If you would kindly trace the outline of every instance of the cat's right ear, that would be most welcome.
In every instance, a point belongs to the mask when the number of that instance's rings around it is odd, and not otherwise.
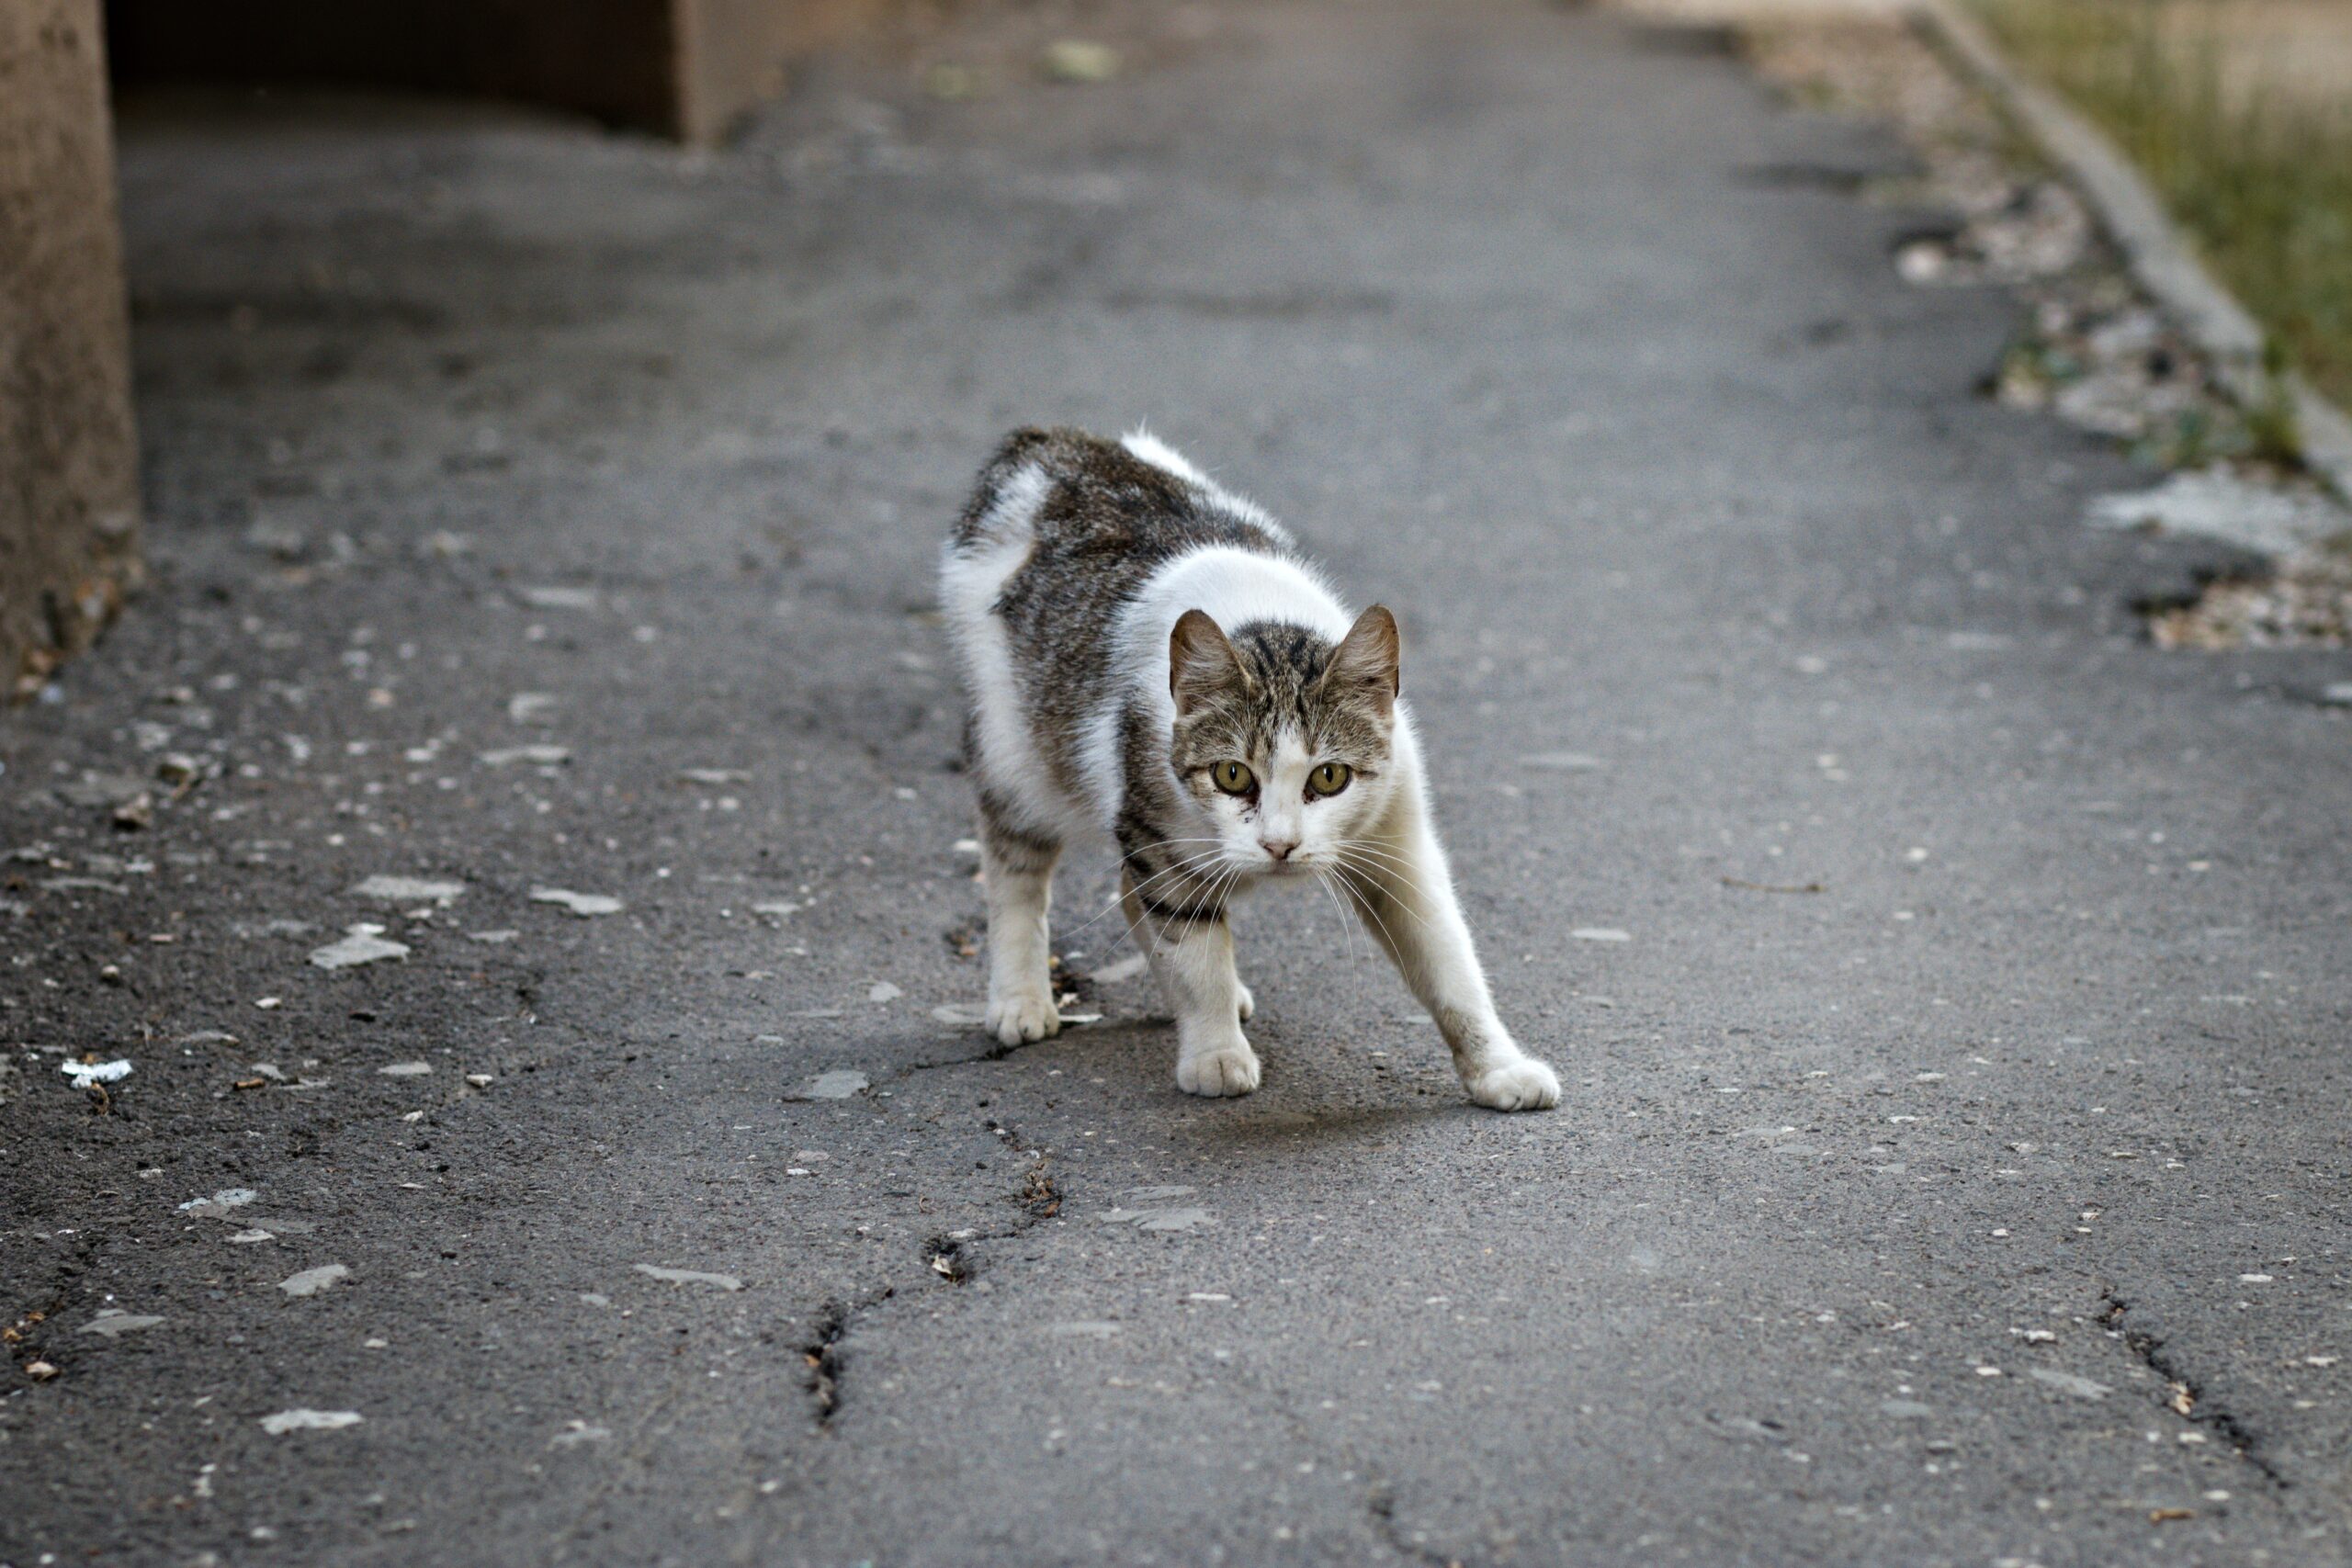
[[[1242,673],[1238,655],[1214,619],[1198,608],[1187,610],[1171,627],[1170,645],[1170,686],[1180,717],[1204,700],[1239,682]]]

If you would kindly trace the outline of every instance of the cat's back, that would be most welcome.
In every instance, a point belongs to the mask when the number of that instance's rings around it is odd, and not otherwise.
[[[1277,553],[1288,547],[1288,536],[1259,507],[1221,489],[1177,453],[1140,430],[1116,442],[1072,428],[1028,427],[1012,433],[987,465],[950,540],[951,554],[979,554],[1017,544],[1030,565],[1063,573],[1109,573],[1117,578],[1141,577],[1172,556],[1211,545]]]
[[[1172,449],[1141,430],[1115,442],[1074,429],[1026,428],[1009,435],[985,468],[947,546],[943,561],[943,609],[962,636],[1004,637],[1012,663],[1041,672],[1030,687],[1042,693],[1046,671],[1064,700],[1091,699],[1110,676],[1114,632],[1126,610],[1170,574],[1165,569],[1211,557],[1287,563],[1292,547],[1287,534],[1256,505],[1222,489]]]
[[[1010,434],[986,467],[942,554],[942,612],[972,701],[971,758],[985,787],[1016,805],[1015,817],[1063,829],[1056,802],[1081,803],[1097,817],[1114,806],[1119,787],[1109,739],[1129,693],[1166,694],[1167,625],[1193,603],[1217,615],[1221,603],[1329,604],[1280,525],[1254,504],[1224,490],[1167,446],[1140,430],[1116,442],[1072,429],[1026,428]],[[1327,614],[1279,617],[1321,622]]]

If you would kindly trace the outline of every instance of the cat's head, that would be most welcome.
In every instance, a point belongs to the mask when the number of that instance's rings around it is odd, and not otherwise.
[[[1331,869],[1379,818],[1395,784],[1392,758],[1400,648],[1396,622],[1385,606],[1367,609],[1339,643],[1287,622],[1253,621],[1226,631],[1201,609],[1187,610],[1170,632],[1170,688],[1176,710],[1170,760],[1204,831],[1217,842],[1186,847],[1220,855],[1224,869],[1265,874]]]

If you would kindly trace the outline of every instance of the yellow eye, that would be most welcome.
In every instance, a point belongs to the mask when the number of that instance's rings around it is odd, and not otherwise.
[[[1308,788],[1311,795],[1318,796],[1334,795],[1345,789],[1351,781],[1352,770],[1349,765],[1338,762],[1326,762],[1316,768],[1308,777]]]
[[[1250,769],[1239,761],[1228,761],[1215,765],[1212,771],[1213,781],[1218,789],[1227,794],[1238,795],[1247,793],[1255,784],[1254,776]]]

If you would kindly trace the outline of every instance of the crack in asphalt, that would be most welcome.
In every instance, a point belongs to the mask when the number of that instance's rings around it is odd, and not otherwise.
[[[1385,1483],[1374,1483],[1366,1498],[1366,1506],[1385,1538],[1401,1556],[1437,1568],[1463,1568],[1462,1560],[1407,1538],[1404,1525],[1395,1517],[1395,1495]]]
[[[998,1043],[975,1055],[905,1064],[893,1077],[893,1082],[924,1072],[1001,1061],[1016,1052],[1045,1042],[1041,1041],[1025,1041],[1012,1043]]]
[[[808,1385],[815,1406],[817,1425],[821,1431],[829,1428],[842,1404],[841,1383],[848,1355],[842,1346],[854,1322],[861,1316],[896,1295],[898,1287],[889,1286],[850,1301],[829,1303],[818,1319],[816,1337],[800,1348],[810,1371]]]
[[[1052,1173],[1049,1150],[1027,1143],[1013,1127],[989,1117],[984,1125],[1001,1139],[1007,1151],[1028,1157],[1020,1190],[1008,1197],[1020,1212],[1006,1227],[984,1230],[975,1229],[935,1237],[926,1247],[928,1266],[956,1284],[971,1278],[978,1264],[969,1250],[976,1243],[1015,1238],[1024,1234],[1041,1221],[1057,1216],[1062,1201]]]
[[[961,1285],[975,1275],[978,1262],[971,1250],[977,1243],[1018,1237],[1045,1219],[1057,1216],[1062,1201],[1052,1174],[1048,1151],[1025,1144],[1016,1131],[990,1117],[985,1123],[1012,1151],[1030,1156],[1021,1188],[1007,1198],[1020,1208],[1019,1215],[1004,1228],[937,1234],[923,1243],[924,1269],[952,1285]],[[843,1382],[852,1358],[844,1345],[855,1322],[899,1294],[895,1284],[851,1300],[830,1302],[818,1318],[815,1336],[799,1348],[810,1371],[807,1382],[815,1409],[816,1426],[828,1432],[844,1402]]]
[[[2262,1454],[2259,1437],[2235,1414],[2207,1401],[2201,1386],[2166,1348],[2167,1341],[2160,1335],[2129,1326],[2126,1320],[2132,1307],[2122,1297],[2109,1291],[2105,1297],[2104,1325],[2120,1333],[2125,1345],[2142,1363],[2165,1381],[2173,1393],[2167,1405],[2192,1424],[2207,1427],[2224,1440],[2236,1454],[2275,1487],[2288,1490],[2293,1483]]]

